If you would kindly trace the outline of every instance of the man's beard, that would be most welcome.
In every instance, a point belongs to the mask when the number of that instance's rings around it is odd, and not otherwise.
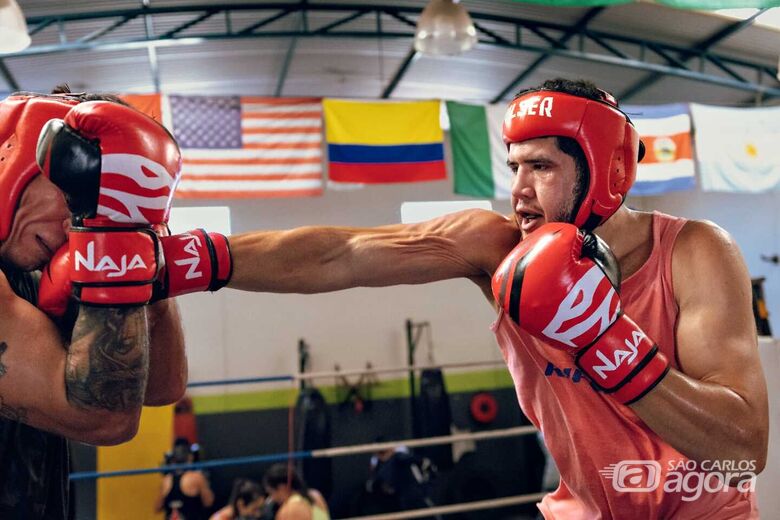
[[[579,182],[574,186],[570,197],[567,198],[565,204],[550,218],[545,221],[550,222],[558,222],[573,223],[580,205],[580,184]]]
[[[572,189],[571,197],[567,198],[565,204],[556,215],[554,219],[547,221],[573,223],[579,210],[582,205],[585,193],[585,180],[582,175],[578,172],[577,178]]]

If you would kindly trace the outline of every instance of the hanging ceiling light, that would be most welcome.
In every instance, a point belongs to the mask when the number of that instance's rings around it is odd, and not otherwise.
[[[27,27],[23,13],[15,0],[0,0],[0,53],[11,53],[20,51],[29,46],[31,41],[27,31]]]
[[[418,21],[415,36],[415,49],[423,54],[438,55],[456,55],[471,49],[477,42],[476,29],[466,9],[456,0],[430,0],[429,4],[424,9]]]

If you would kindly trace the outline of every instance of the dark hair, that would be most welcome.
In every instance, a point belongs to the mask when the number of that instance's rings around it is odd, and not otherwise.
[[[600,101],[605,101],[610,94],[599,88],[593,83],[589,81],[581,79],[577,80],[572,80],[561,78],[554,78],[544,82],[539,86],[522,90],[515,95],[515,99],[523,95],[528,92],[536,90],[548,90],[566,93],[572,95]]]
[[[233,508],[236,514],[238,513],[237,504],[240,499],[245,506],[262,497],[265,497],[266,495],[260,484],[253,480],[242,478],[237,478],[234,481],[230,497],[228,502]]]
[[[298,474],[293,466],[286,463],[278,463],[271,466],[266,472],[263,478],[263,484],[266,488],[275,489],[280,486],[289,484],[291,489],[297,492],[311,503],[312,502],[307,485]]]
[[[194,457],[193,447],[187,438],[183,437],[180,437],[175,439],[169,458],[170,462],[168,463],[179,464],[184,464],[189,462],[190,455]]]
[[[67,83],[63,83],[56,86],[52,89],[51,94],[64,94],[77,99],[81,102],[90,101],[109,101],[130,107],[130,105],[115,94],[107,93],[87,93],[83,92],[77,93],[73,93]]]
[[[73,93],[67,83],[56,85],[49,94],[25,91],[18,91],[13,93],[13,95],[21,95],[33,97],[53,97],[51,96],[63,97],[81,102],[92,101],[107,101],[123,105],[129,107],[132,106],[116,95],[108,93],[87,93],[83,92],[77,93]]]

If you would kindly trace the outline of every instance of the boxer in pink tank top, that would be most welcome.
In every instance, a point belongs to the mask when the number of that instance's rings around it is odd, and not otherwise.
[[[519,403],[524,413],[544,434],[545,442],[559,468],[561,479],[559,488],[544,498],[538,506],[546,518],[669,518],[682,519],[754,518],[755,504],[751,493],[729,488],[723,492],[702,494],[693,501],[696,491],[669,493],[664,492],[662,479],[654,490],[645,492],[617,491],[614,486],[626,483],[598,475],[611,465],[624,461],[658,461],[662,469],[661,476],[687,458],[654,433],[630,410],[592,388],[568,354],[551,348],[518,327],[502,310],[492,327],[515,384]],[[678,306],[675,300],[672,279],[672,252],[675,241],[686,220],[654,212],[652,219],[653,248],[648,260],[621,284],[621,294],[626,314],[643,317],[642,326],[649,336],[653,337],[674,367],[678,368],[674,348]],[[639,485],[647,486],[648,466],[638,462],[631,466],[641,471]]]
[[[513,180],[511,191],[512,217],[478,209],[454,213],[425,222],[368,228],[309,227],[290,231],[248,233],[230,238],[234,270],[229,286],[241,290],[306,293],[429,282],[462,277],[475,281],[499,313],[493,328],[514,381],[522,410],[541,431],[562,475],[560,487],[538,505],[546,519],[700,519],[754,518],[758,515],[749,483],[766,464],[768,429],[766,386],[758,354],[749,275],[736,243],[716,224],[630,210],[624,204],[644,151],[636,129],[612,96],[586,81],[550,80],[538,88],[521,92],[509,106],[502,130]],[[733,487],[718,485],[719,472]],[[468,316],[452,316],[459,324]]]

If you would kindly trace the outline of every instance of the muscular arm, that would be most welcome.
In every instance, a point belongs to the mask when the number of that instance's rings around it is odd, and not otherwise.
[[[182,326],[178,306],[175,299],[170,299],[157,302],[149,307],[150,336],[149,359],[149,372],[144,404],[148,406],[160,406],[177,402],[183,396],[186,388],[188,374]]]
[[[676,337],[678,359],[681,370],[672,369],[666,378],[651,392],[631,407],[645,423],[680,452],[695,460],[755,460],[758,472],[765,466],[768,437],[768,408],[765,382],[759,356],[751,300],[751,285],[748,273],[737,247],[726,233],[713,225],[690,221],[679,235],[673,258],[673,281],[679,312]]]
[[[0,413],[3,417],[24,422],[38,428],[56,433],[72,439],[94,444],[116,444],[130,439],[136,432],[145,388],[148,360],[148,332],[145,308],[123,309],[81,307],[73,332],[70,347],[64,344],[56,327],[42,312],[13,293],[4,277],[0,277],[0,299],[2,306],[0,317]]]
[[[490,274],[519,239],[519,233],[513,221],[495,213],[481,210],[469,210],[451,214],[418,224],[384,226],[375,228],[307,227],[287,231],[250,233],[229,238],[235,267],[229,287],[250,291],[311,293],[332,291],[360,286],[373,287],[403,284],[418,284],[459,277],[478,277]]]

